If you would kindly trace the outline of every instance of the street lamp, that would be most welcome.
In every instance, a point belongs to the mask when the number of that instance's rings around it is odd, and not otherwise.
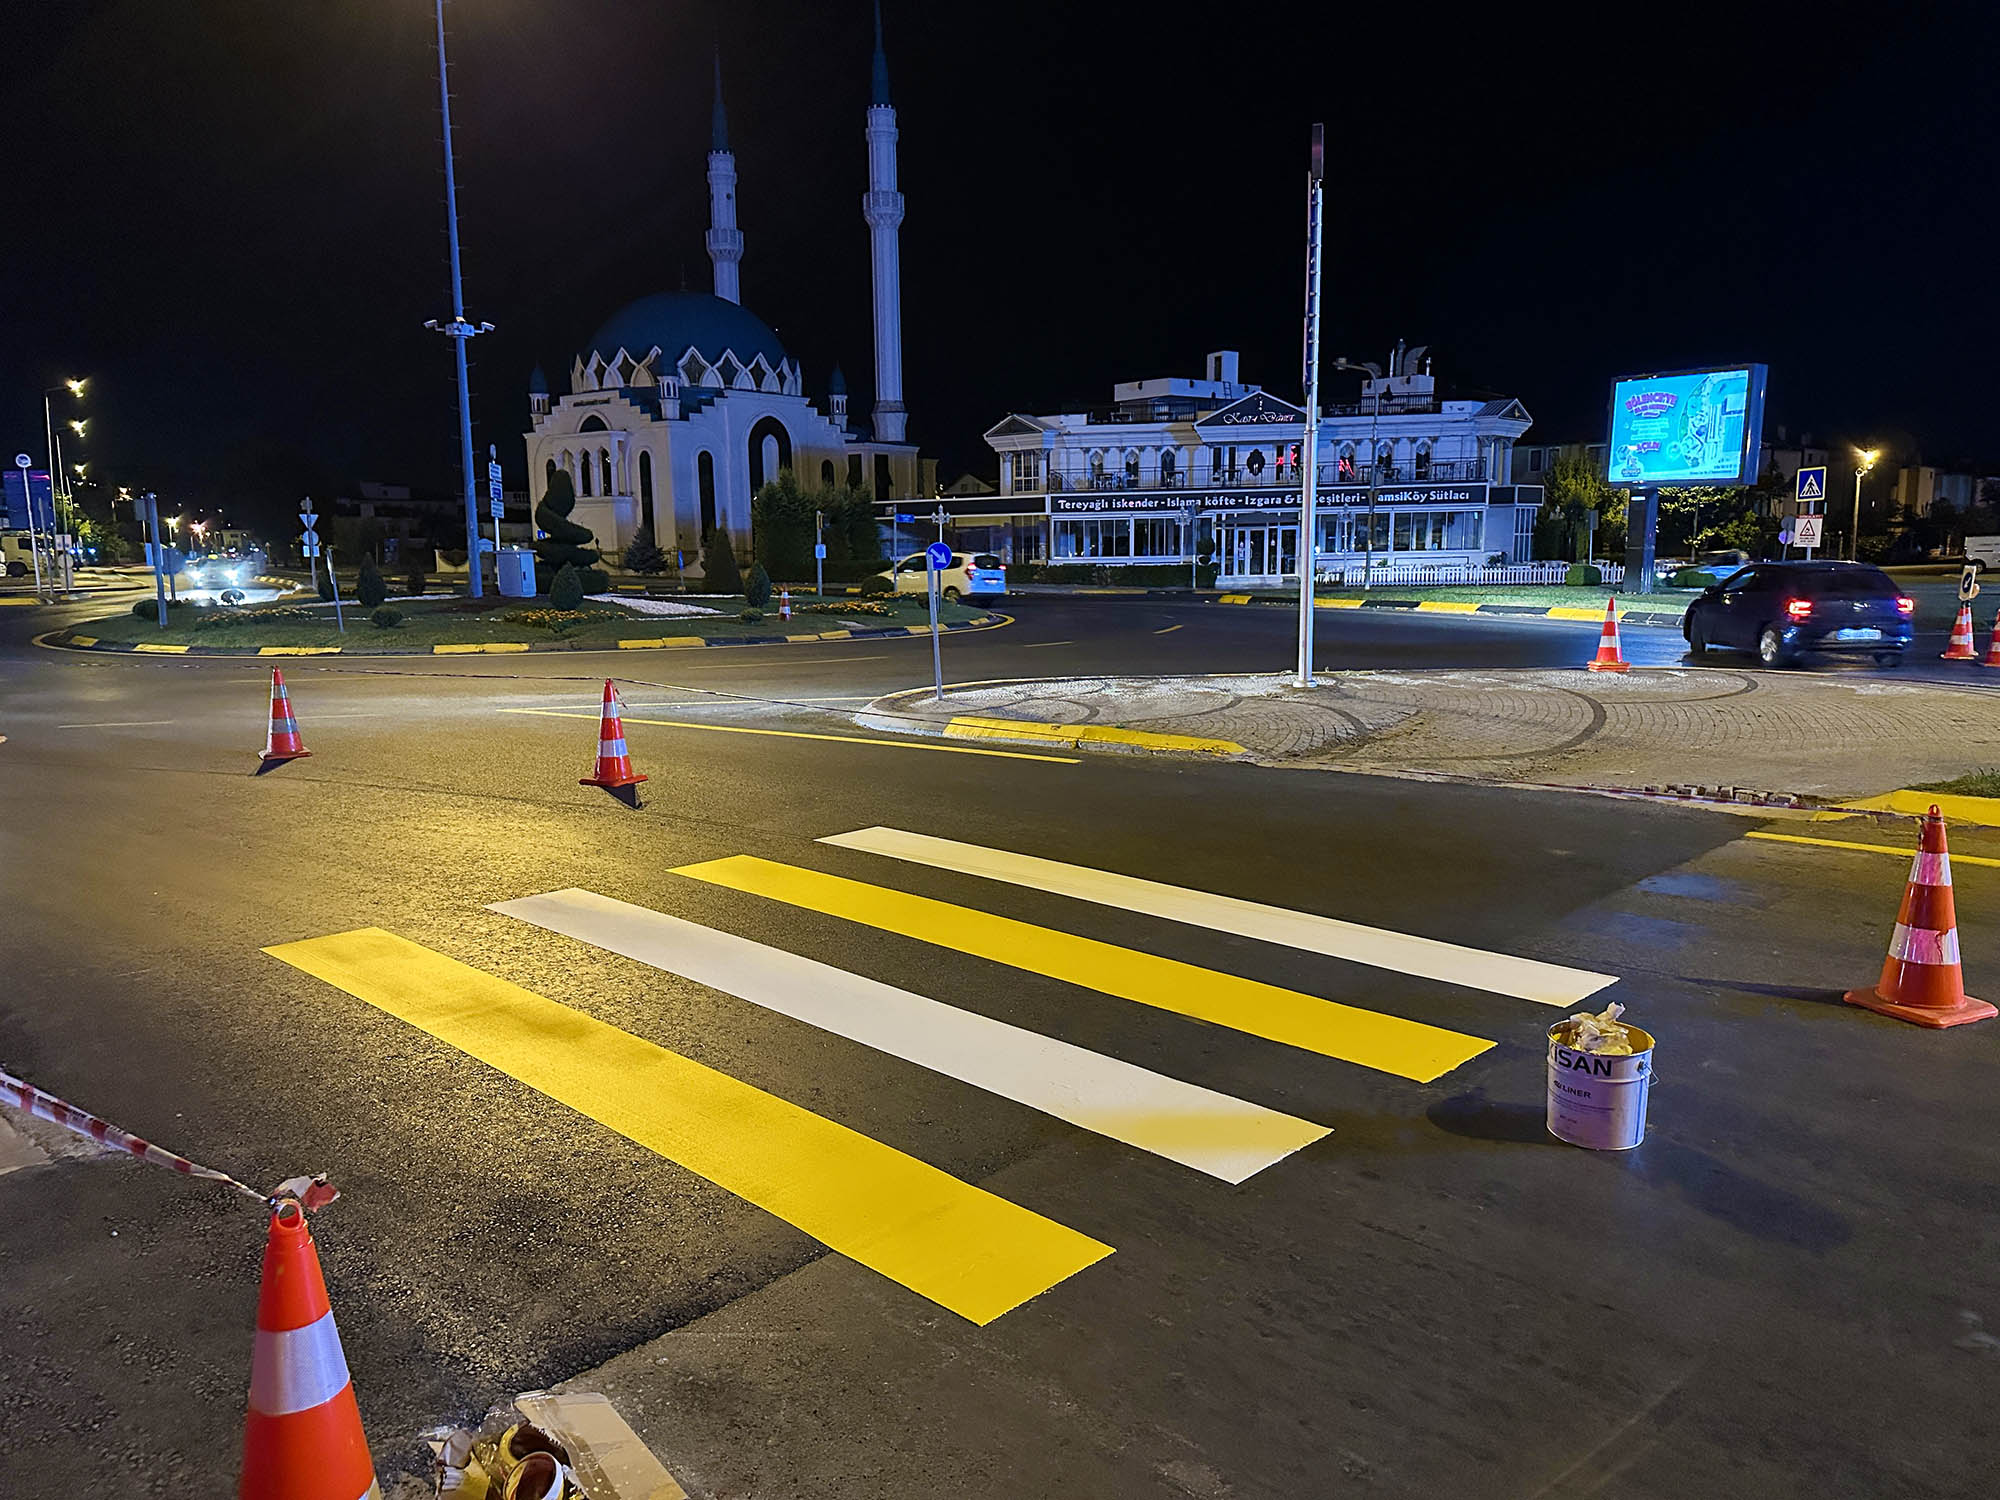
[[[58,445],[54,432],[51,400],[53,395],[66,390],[75,399],[82,399],[87,378],[66,379],[55,387],[44,388],[45,427],[48,461],[51,478],[51,503],[53,507],[58,498],[57,491],[66,487]],[[80,437],[82,425],[73,423]],[[62,498],[67,508],[67,498],[65,494]]]
[[[1858,561],[1858,543],[1859,535],[1862,477],[1872,470],[1879,458],[1879,449],[1856,449],[1855,456],[1857,461],[1855,484],[1853,529],[1850,540],[1850,560]]]
[[[1383,374],[1381,367],[1371,362],[1352,362],[1343,357],[1335,359],[1334,368],[1354,371],[1367,377],[1367,388],[1372,389],[1373,396],[1368,463],[1367,525],[1364,540],[1364,592],[1369,588],[1372,577],[1372,545],[1377,503],[1379,454],[1378,445],[1380,405]]]

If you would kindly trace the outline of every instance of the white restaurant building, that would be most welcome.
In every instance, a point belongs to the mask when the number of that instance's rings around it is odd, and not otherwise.
[[[1204,379],[1160,378],[1117,384],[1110,408],[1053,415],[1011,415],[983,435],[999,459],[999,494],[942,500],[957,544],[994,552],[1007,561],[1123,565],[1187,563],[1203,553],[1218,557],[1221,583],[1247,586],[1297,580],[1304,410],[1239,379],[1234,351],[1208,354]],[[1513,483],[1512,452],[1532,420],[1518,399],[1439,399],[1421,347],[1406,352],[1399,346],[1386,374],[1366,380],[1357,403],[1323,407],[1318,439],[1318,572],[1322,578],[1357,578],[1371,549],[1375,568],[1458,567],[1530,561],[1541,486]]]

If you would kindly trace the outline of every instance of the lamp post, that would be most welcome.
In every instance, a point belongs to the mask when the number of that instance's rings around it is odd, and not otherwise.
[[[1850,539],[1850,560],[1858,561],[1858,548],[1861,500],[1861,483],[1863,476],[1872,470],[1879,457],[1879,449],[1860,450],[1854,451],[1857,461],[1855,480],[1853,527]]]
[[[479,554],[480,542],[475,478],[466,344],[469,339],[493,329],[492,323],[472,324],[465,316],[461,269],[444,23],[444,0],[436,0],[436,22],[446,191],[449,252],[452,283],[453,315],[449,322],[427,321],[425,326],[451,337],[455,350],[459,409],[461,421],[461,450],[468,560],[468,591],[473,599],[484,594]]]
[[[1369,588],[1372,580],[1372,544],[1378,492],[1378,444],[1380,405],[1383,374],[1381,367],[1371,362],[1352,362],[1343,357],[1335,360],[1334,368],[1354,371],[1367,377],[1367,386],[1373,394],[1368,465],[1367,523],[1364,539],[1364,592]]]
[[[1319,414],[1319,319],[1322,278],[1321,236],[1323,211],[1323,126],[1315,123],[1311,132],[1308,185],[1307,280],[1305,303],[1303,384],[1306,407],[1303,438],[1307,461],[1302,487],[1299,537],[1297,546],[1300,575],[1297,672],[1296,684],[1303,689],[1313,684],[1313,591],[1315,575],[1317,445]]]

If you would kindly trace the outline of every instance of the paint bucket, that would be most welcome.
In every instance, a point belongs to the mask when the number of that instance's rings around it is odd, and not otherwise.
[[[1557,1139],[1593,1150],[1627,1150],[1643,1141],[1653,1066],[1654,1037],[1640,1028],[1627,1025],[1635,1051],[1630,1055],[1611,1055],[1579,1051],[1567,1045],[1574,1035],[1574,1021],[1566,1020],[1548,1027],[1547,1130]]]

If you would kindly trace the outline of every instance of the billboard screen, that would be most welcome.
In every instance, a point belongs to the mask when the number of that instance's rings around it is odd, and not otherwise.
[[[1616,380],[1613,385],[1607,456],[1607,480],[1614,485],[1634,487],[1665,485],[1730,485],[1756,482],[1767,371],[1765,365],[1753,364],[1654,374]]]
[[[27,489],[23,485],[23,471],[16,466],[0,471],[0,492],[4,497],[4,506],[0,511],[4,516],[4,528],[11,530],[26,530],[30,528],[31,516],[29,494],[33,497],[32,517],[44,528],[50,527],[53,511],[50,476],[45,470],[27,470]]]

